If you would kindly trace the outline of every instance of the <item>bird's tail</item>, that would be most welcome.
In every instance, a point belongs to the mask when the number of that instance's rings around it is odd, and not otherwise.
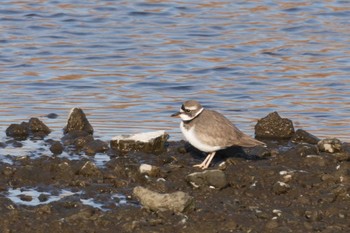
[[[245,147],[253,147],[261,145],[261,146],[265,146],[265,143],[264,143],[260,141],[255,139],[248,136],[244,137],[242,137],[240,141],[240,146]]]

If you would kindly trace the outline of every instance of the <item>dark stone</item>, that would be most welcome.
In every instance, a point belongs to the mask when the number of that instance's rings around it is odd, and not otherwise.
[[[6,143],[0,142],[0,148],[5,148],[7,146]]]
[[[51,132],[49,128],[41,121],[37,118],[31,118],[29,121],[29,126],[28,124],[29,131],[33,134],[40,132],[45,135],[47,135]]]
[[[11,124],[6,130],[6,135],[10,137],[12,137],[17,140],[25,140],[27,139],[29,135],[29,131],[25,124]]]
[[[81,149],[87,145],[87,144],[92,142],[94,141],[94,137],[91,135],[88,135],[84,136],[80,136],[76,138],[75,139],[73,144],[75,145],[76,149]]]
[[[49,199],[49,195],[45,194],[40,194],[38,198],[40,202],[45,202]]]
[[[316,145],[320,140],[319,138],[313,135],[302,129],[298,129],[292,137],[291,140],[294,143],[306,143]]]
[[[19,196],[19,197],[22,201],[31,202],[33,198],[32,197],[32,196],[22,194],[20,195]]]
[[[62,153],[64,148],[62,144],[60,144],[62,143],[57,141],[53,143],[50,147],[50,151],[54,154],[60,154]]]
[[[87,119],[82,109],[78,108],[73,108],[68,118],[67,124],[64,128],[64,134],[66,134],[73,131],[83,131],[88,133],[89,134],[93,134],[93,128]]]
[[[6,130],[6,135],[12,137],[17,140],[25,140],[31,135],[34,137],[42,139],[46,136],[51,132],[49,128],[41,121],[37,118],[32,118],[27,122],[23,122],[20,124],[11,124]]]
[[[277,112],[274,112],[269,114],[265,117],[259,120],[258,121],[255,127],[255,134],[257,138],[278,139],[288,139],[292,137],[295,131],[294,132],[294,127],[292,121],[286,118],[281,118]]]
[[[48,113],[50,114],[46,115],[47,118],[52,119],[56,119],[58,116],[58,114],[54,113]]]
[[[322,156],[312,155],[308,155],[310,156],[307,156],[304,160],[303,164],[308,167],[325,167],[327,164],[327,160]]]
[[[88,138],[90,138],[93,136],[88,133],[84,131],[80,131],[79,130],[75,131],[72,131],[64,135],[61,139],[64,145],[76,145],[76,140],[81,140],[81,138],[87,138],[81,141],[84,141],[79,143],[77,143],[79,145],[81,145],[80,147],[82,147],[82,145],[86,145],[83,142],[88,142]]]
[[[84,152],[88,155],[95,155],[97,153],[102,153],[106,152],[109,148],[108,143],[105,142],[101,140],[94,140],[90,142],[84,147]]]
[[[298,144],[295,146],[290,148],[286,153],[286,155],[290,156],[294,156],[297,155],[303,157],[305,157],[309,155],[318,155],[319,153],[318,149],[316,145],[306,144]]]
[[[96,178],[101,176],[101,172],[100,171],[94,163],[90,161],[87,162],[83,165],[79,171],[79,174],[86,176],[91,176],[96,177]]]

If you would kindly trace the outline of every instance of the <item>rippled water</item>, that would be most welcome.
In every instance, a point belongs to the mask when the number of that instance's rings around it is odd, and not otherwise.
[[[197,99],[209,108],[219,110],[248,134],[253,134],[256,120],[274,111],[293,120],[297,128],[303,128],[321,137],[336,136],[344,140],[350,140],[349,130],[350,102],[350,1],[333,0],[323,1],[212,1],[208,0],[194,1],[115,1],[109,0],[67,1],[4,1],[0,8],[0,127],[2,136],[9,123],[18,123],[31,117],[39,117],[54,131],[52,135],[60,136],[71,107],[83,107],[98,136],[107,140],[116,135],[154,130],[167,130],[175,140],[181,138],[177,120],[169,117],[172,112],[177,111],[182,101],[188,99]],[[44,118],[49,113],[56,113],[60,116],[55,119]]]

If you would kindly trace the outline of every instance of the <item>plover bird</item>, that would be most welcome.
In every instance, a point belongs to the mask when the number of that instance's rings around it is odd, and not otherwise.
[[[182,104],[180,111],[171,115],[173,117],[179,116],[182,120],[180,124],[181,131],[186,139],[191,145],[200,150],[209,153],[203,162],[193,166],[204,169],[208,168],[212,160],[215,155],[216,151],[233,146],[248,147],[252,147],[260,145],[265,145],[264,143],[250,137],[242,132],[224,116],[216,111],[204,109],[200,103],[194,100],[188,100]]]

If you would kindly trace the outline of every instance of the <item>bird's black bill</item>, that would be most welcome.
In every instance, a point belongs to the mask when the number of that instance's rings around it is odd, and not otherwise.
[[[181,113],[182,112],[178,112],[173,114],[172,113],[171,117],[176,117],[180,115]]]

